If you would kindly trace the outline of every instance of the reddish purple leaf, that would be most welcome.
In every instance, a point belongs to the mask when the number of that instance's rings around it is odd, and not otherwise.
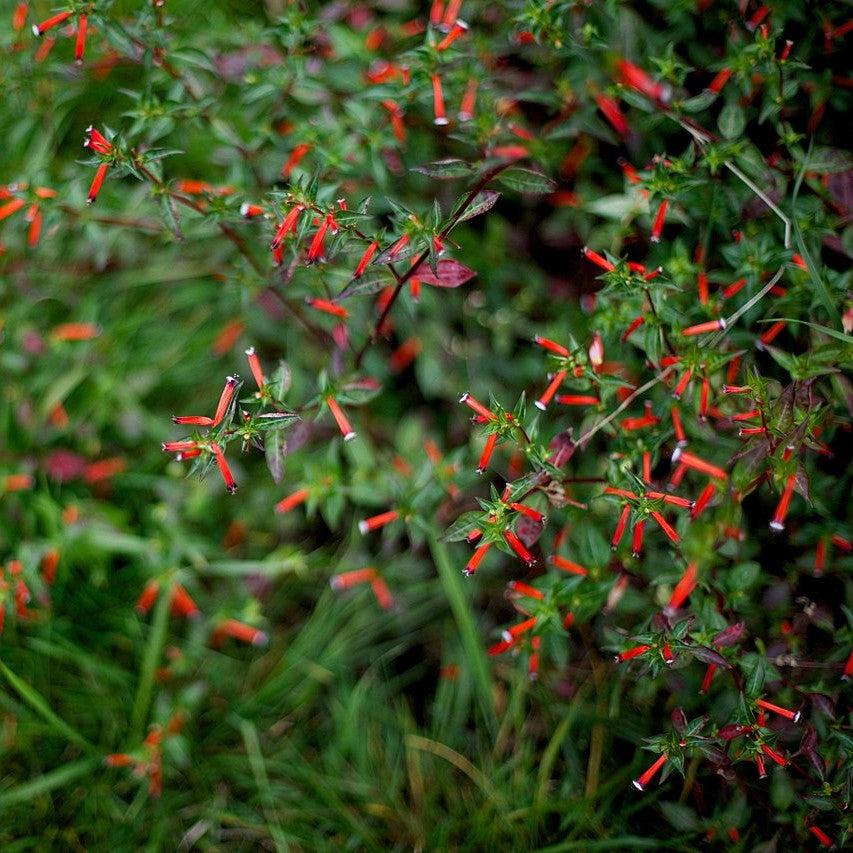
[[[457,261],[450,259],[438,260],[436,272],[434,274],[425,262],[419,269],[415,276],[424,284],[445,288],[457,288],[477,275],[475,271]]]

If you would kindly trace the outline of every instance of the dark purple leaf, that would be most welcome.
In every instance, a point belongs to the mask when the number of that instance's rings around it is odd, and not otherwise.
[[[728,647],[733,646],[741,642],[746,633],[745,623],[739,622],[728,626],[720,631],[712,640],[713,645],[719,647]]]

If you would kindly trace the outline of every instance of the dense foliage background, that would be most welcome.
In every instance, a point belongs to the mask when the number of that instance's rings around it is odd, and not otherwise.
[[[0,72],[0,621],[0,841],[4,850],[267,849],[694,849],[703,844],[756,851],[842,845],[849,838],[851,621],[850,292],[849,5],[841,2],[684,0],[475,3],[82,0],[3,3]]]

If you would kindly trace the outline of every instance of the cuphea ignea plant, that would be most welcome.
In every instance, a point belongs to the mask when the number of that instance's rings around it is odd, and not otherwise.
[[[454,749],[406,737],[474,779],[508,826],[530,813],[530,845],[549,839],[553,803],[664,786],[664,814],[692,847],[714,838],[768,840],[781,820],[799,844],[844,845],[850,838],[849,678],[853,677],[850,492],[850,164],[843,124],[851,80],[839,61],[851,30],[841,3],[824,3],[818,16],[792,2],[587,3],[259,4],[235,30],[217,3],[207,30],[187,2],[71,2],[54,7],[15,3],[8,33],[10,100],[45,117],[45,138],[20,113],[5,125],[11,152],[0,187],[0,265],[15,298],[3,302],[11,424],[0,495],[10,508],[0,580],[0,629],[41,630],[85,584],[77,566],[91,565],[94,591],[107,584],[105,566],[134,566],[126,585],[129,644],[152,638],[124,729],[109,727],[106,764],[144,780],[141,797],[166,797],[178,778],[184,729],[221,712],[223,698],[185,685],[218,677],[214,661],[253,661],[247,685],[261,684],[286,628],[303,625],[307,604],[360,615],[388,656],[392,638],[424,658],[417,696],[455,697],[435,718],[460,720],[504,757],[511,718],[531,702],[530,750],[544,768],[529,801],[505,810],[489,776]],[[283,846],[267,770],[240,703],[236,718],[275,845]],[[297,644],[306,679],[329,685],[343,669],[323,669]],[[430,846],[418,833],[401,841],[382,829],[386,845]],[[657,822],[656,798],[637,807],[646,822]],[[59,660],[69,647],[42,643]]]

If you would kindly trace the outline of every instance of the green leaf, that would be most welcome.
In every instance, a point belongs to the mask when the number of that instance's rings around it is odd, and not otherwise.
[[[500,192],[491,190],[484,190],[476,195],[475,197],[459,215],[456,219],[456,224],[472,219],[490,210],[497,202],[500,197]]]
[[[718,126],[723,136],[727,139],[736,139],[741,135],[745,127],[746,121],[744,110],[735,102],[729,102],[723,108],[720,113],[718,120]]]
[[[498,175],[497,180],[510,188],[523,193],[535,193],[544,194],[553,192],[557,186],[556,182],[540,172],[520,167],[512,167]]]
[[[448,158],[412,168],[411,171],[423,174],[432,177],[440,179],[450,179],[467,176],[474,171],[474,167],[470,164],[462,160],[453,158]]]
[[[282,481],[284,473],[284,465],[287,452],[287,443],[284,430],[273,430],[265,434],[264,442],[265,460],[273,480],[277,484]]]

